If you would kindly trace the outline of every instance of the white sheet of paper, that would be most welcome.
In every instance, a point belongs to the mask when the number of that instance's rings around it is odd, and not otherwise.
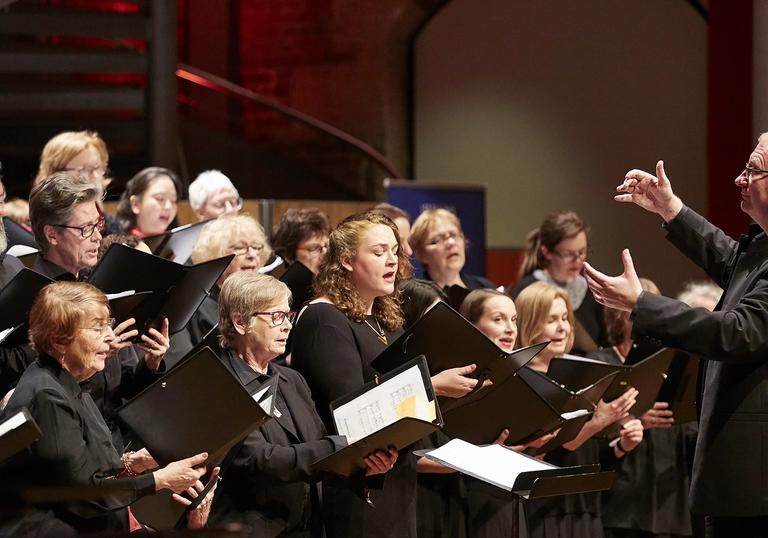
[[[562,413],[561,416],[564,420],[568,420],[580,417],[589,414],[590,411],[586,409],[580,409],[570,412]]]
[[[14,330],[18,328],[18,326],[14,327],[12,327],[2,330],[0,330],[0,343],[2,343]]]
[[[508,491],[512,491],[513,486],[519,474],[523,472],[546,470],[554,468],[552,465],[529,457],[502,446],[495,444],[480,447],[459,439],[454,439],[444,445],[426,453],[426,457],[448,466],[456,470],[497,486]]]
[[[5,421],[0,424],[0,436],[4,435],[12,430],[17,428],[24,424],[27,420],[22,410],[18,412]]]
[[[348,439],[357,440],[373,433],[406,416],[415,417],[430,422],[435,419],[434,401],[429,400],[420,369],[415,364],[413,367],[382,383],[356,398],[334,410],[334,420],[340,435],[346,435]]]
[[[108,302],[109,301],[129,296],[135,295],[137,291],[133,290],[125,290],[127,291],[113,293],[109,294],[105,294],[107,298]]]
[[[6,253],[16,257],[20,257],[26,255],[38,252],[38,249],[27,245],[21,245],[20,244],[11,246]]]

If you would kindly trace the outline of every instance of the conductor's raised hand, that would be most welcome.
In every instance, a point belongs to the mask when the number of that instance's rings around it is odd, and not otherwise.
[[[636,273],[629,249],[623,249],[622,254],[622,261],[624,270],[622,274],[614,277],[608,276],[598,271],[588,263],[584,263],[584,275],[595,299],[601,304],[610,308],[625,311],[631,311],[636,303],[639,296],[642,292],[642,286]]]
[[[664,170],[664,164],[661,159],[656,166],[656,176],[644,171],[636,169],[631,170],[626,174],[623,183],[615,189],[620,193],[613,198],[617,201],[634,203],[646,210],[658,214],[667,222],[671,221],[679,213],[683,205],[681,199],[674,194],[669,181]]]

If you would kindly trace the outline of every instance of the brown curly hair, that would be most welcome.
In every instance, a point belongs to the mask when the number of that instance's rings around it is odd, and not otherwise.
[[[395,292],[389,295],[375,298],[372,313],[381,326],[390,331],[400,328],[404,322],[400,307],[401,301],[400,283],[411,276],[412,268],[408,258],[404,253],[396,225],[386,216],[371,211],[352,215],[346,218],[331,232],[328,253],[313,286],[315,297],[326,297],[352,321],[363,322],[366,317],[365,304],[351,282],[348,271],[343,267],[341,260],[343,256],[355,257],[364,234],[376,225],[382,224],[389,227],[393,232],[398,244],[398,267],[395,279]]]

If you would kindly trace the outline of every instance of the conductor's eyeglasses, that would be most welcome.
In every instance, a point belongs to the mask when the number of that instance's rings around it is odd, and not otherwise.
[[[747,165],[740,175],[745,177],[749,183],[750,182],[755,179],[760,179],[766,174],[768,174],[768,170],[765,170],[748,166]]]

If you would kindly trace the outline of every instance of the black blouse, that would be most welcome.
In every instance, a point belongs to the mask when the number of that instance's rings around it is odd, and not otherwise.
[[[292,366],[302,374],[308,383],[319,414],[330,432],[336,431],[330,411],[330,402],[359,388],[364,384],[373,380],[377,373],[370,364],[386,347],[372,327],[379,328],[372,317],[366,323],[353,322],[333,304],[317,303],[308,306],[303,312],[294,329],[292,353]],[[416,475],[415,460],[410,448],[400,451],[396,465],[386,476],[383,491],[371,491],[372,508],[348,488],[343,480],[324,480],[324,510],[326,514],[326,528],[328,536],[416,537]],[[400,334],[386,332],[387,341],[391,343]]]
[[[32,457],[61,467],[62,480],[66,485],[102,487],[106,488],[104,497],[97,500],[62,503],[54,507],[55,514],[78,531],[126,530],[128,526],[126,507],[140,496],[153,493],[155,489],[154,477],[151,473],[134,477],[113,478],[124,469],[120,457],[113,445],[110,431],[89,394],[83,391],[73,377],[52,357],[43,354],[23,374],[5,412],[9,416],[23,407],[27,407],[44,435],[30,449]]]

